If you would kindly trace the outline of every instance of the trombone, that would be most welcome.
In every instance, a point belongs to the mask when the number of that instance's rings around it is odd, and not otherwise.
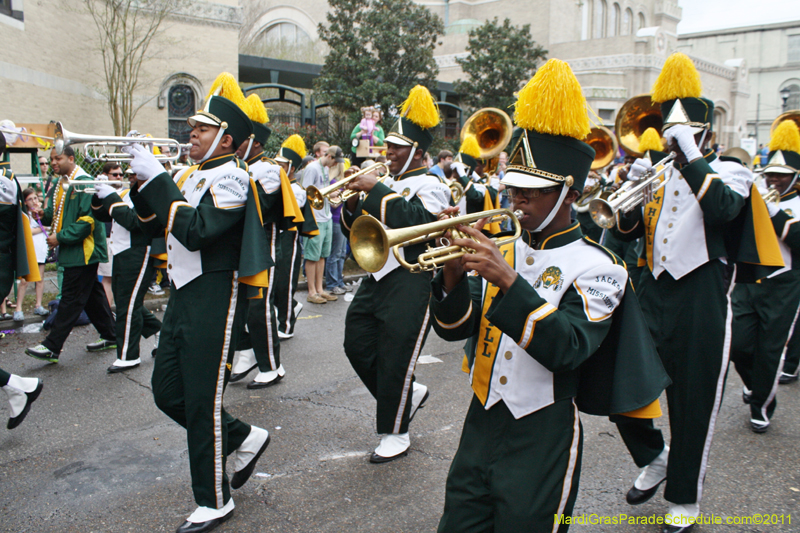
[[[130,188],[130,184],[127,179],[123,181],[117,180],[85,180],[77,179],[71,180],[67,178],[63,178],[60,183],[65,192],[72,186],[76,186],[76,192],[80,192],[84,193],[93,194],[97,193],[95,186],[99,184],[104,184],[109,185],[118,189]]]
[[[307,198],[313,208],[319,210],[323,209],[325,199],[328,198],[332,207],[336,207],[350,198],[360,193],[360,191],[350,190],[344,190],[346,185],[356,178],[380,169],[384,168],[384,174],[378,178],[378,181],[383,181],[389,172],[389,167],[387,163],[375,163],[329,186],[319,189],[311,184],[306,189]],[[328,197],[336,191],[341,191],[338,200],[332,200]]]
[[[61,156],[65,147],[75,144],[86,144],[87,151],[91,147],[101,152],[96,159],[111,162],[130,162],[134,156],[120,152],[110,150],[114,148],[120,148],[133,143],[143,143],[166,148],[170,151],[175,151],[175,155],[155,154],[156,159],[162,162],[174,163],[180,158],[182,151],[190,147],[190,144],[181,144],[177,140],[166,138],[154,138],[142,136],[130,137],[79,134],[66,130],[60,122],[56,122],[53,140],[56,153]]]
[[[368,272],[377,272],[385,265],[389,257],[390,249],[402,266],[412,272],[432,271],[446,262],[461,257],[471,251],[456,245],[451,245],[444,236],[448,230],[457,237],[464,237],[464,234],[455,230],[456,226],[466,224],[471,225],[484,218],[489,218],[488,224],[510,219],[515,227],[514,235],[493,239],[494,243],[499,247],[514,241],[520,237],[522,230],[519,219],[522,215],[521,211],[513,212],[509,209],[494,209],[441,220],[419,225],[395,229],[386,229],[380,221],[371,216],[360,216],[353,224],[350,237],[351,249],[358,264]],[[436,238],[442,238],[442,246],[432,247],[428,243],[427,250],[418,256],[416,263],[408,263],[399,252],[401,248],[429,241]]]
[[[655,192],[667,183],[669,176],[659,183],[662,176],[673,166],[672,161],[676,156],[676,152],[672,152],[663,159],[653,165],[653,169],[663,166],[658,172],[649,171],[637,182],[626,181],[621,188],[606,199],[596,198],[589,203],[589,211],[594,223],[602,228],[607,229],[614,227],[616,223],[615,217],[618,212],[628,213],[645,202]]]

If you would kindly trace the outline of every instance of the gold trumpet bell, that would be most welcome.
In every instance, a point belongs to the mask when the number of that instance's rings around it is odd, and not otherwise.
[[[662,132],[663,120],[659,104],[653,103],[649,94],[642,94],[629,99],[620,109],[616,117],[615,128],[619,143],[624,151],[630,155],[637,157],[642,157],[644,153],[638,150],[642,135],[649,127],[653,127],[657,132]]]
[[[315,210],[323,210],[325,198],[327,198],[333,193],[337,191],[341,192],[339,200],[331,202],[332,206],[336,207],[354,195],[359,194],[359,191],[349,190],[343,189],[347,184],[360,176],[377,171],[383,171],[383,175],[378,178],[381,183],[389,173],[389,166],[385,163],[375,163],[352,175],[322,189],[319,189],[313,185],[306,188],[307,200]]]
[[[603,126],[598,126],[591,129],[590,134],[583,140],[595,150],[595,157],[590,168],[593,170],[603,169],[613,162],[619,149],[619,146],[616,138],[612,132]]]
[[[511,140],[513,125],[509,116],[499,108],[482,108],[469,117],[462,128],[460,135],[461,143],[469,135],[474,136],[478,143],[480,150],[480,159],[491,159],[499,155]]]

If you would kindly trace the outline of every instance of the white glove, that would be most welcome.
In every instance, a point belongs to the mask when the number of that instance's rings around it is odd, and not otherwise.
[[[638,180],[649,171],[653,169],[651,161],[646,159],[641,158],[635,160],[631,166],[627,175],[627,180],[634,181]]]
[[[457,173],[459,177],[463,178],[466,176],[466,172],[467,168],[466,167],[463,163],[459,162],[453,162],[451,163],[451,167],[453,170],[454,168]]]
[[[117,190],[114,187],[108,184],[102,183],[94,185],[96,190],[95,195],[102,200]]]
[[[676,140],[681,150],[686,157],[688,163],[703,157],[696,143],[693,131],[691,127],[686,125],[677,125],[671,127],[664,132],[664,137],[669,144],[673,139]]]
[[[167,171],[165,169],[152,153],[139,143],[131,143],[131,145],[124,147],[120,150],[133,156],[133,158],[130,163],[130,167],[137,176],[137,179],[141,181],[148,181],[158,175]]]

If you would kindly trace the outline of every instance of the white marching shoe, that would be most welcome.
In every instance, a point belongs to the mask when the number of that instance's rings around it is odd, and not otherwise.
[[[244,378],[251,371],[256,368],[257,364],[255,354],[252,348],[247,350],[239,351],[234,352],[234,362],[231,371],[230,382],[236,382]]]
[[[244,485],[251,475],[259,458],[263,454],[270,442],[270,435],[267,430],[255,426],[251,426],[251,431],[240,447],[229,455],[227,459],[227,464],[234,473],[231,478],[230,485],[232,489],[237,489]]]
[[[253,381],[247,385],[247,389],[259,389],[271,386],[279,382],[286,374],[284,367],[281,364],[276,370],[265,372],[259,372]]]
[[[420,384],[415,381],[412,387],[412,396],[410,413],[409,418],[409,422],[413,419],[418,409],[422,408],[429,396],[429,392],[427,386]]]
[[[370,456],[370,463],[385,463],[407,455],[410,444],[410,437],[408,432],[403,434],[387,434],[382,436],[380,445],[376,449]]]
[[[203,533],[211,531],[221,524],[230,519],[233,515],[235,506],[232,497],[221,509],[216,509],[202,506],[198,507],[176,531],[176,533]]]
[[[33,402],[37,399],[43,387],[42,381],[36,378],[25,378],[11,373],[8,383],[2,387],[6,394],[10,404],[11,416],[7,425],[7,429],[13,429],[20,425],[27,415]]]
[[[626,496],[626,501],[631,505],[637,505],[646,502],[654,495],[661,483],[665,480],[669,454],[669,446],[665,446],[661,453],[648,465],[642,469],[640,474],[635,481],[633,486],[628,492]]]

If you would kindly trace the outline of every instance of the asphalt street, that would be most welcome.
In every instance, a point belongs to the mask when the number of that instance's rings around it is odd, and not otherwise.
[[[431,397],[411,425],[411,451],[407,457],[382,466],[368,463],[368,454],[378,443],[374,423],[375,402],[349,365],[342,348],[345,313],[349,303],[343,300],[323,305],[305,303],[305,293],[297,293],[304,305],[294,338],[283,343],[280,350],[287,377],[271,388],[254,391],[245,388],[250,379],[227,386],[225,407],[241,420],[269,429],[273,440],[250,481],[234,493],[235,517],[217,530],[221,532],[434,532],[443,506],[445,481],[472,393],[466,377],[461,371],[461,343],[447,343],[430,332],[416,372],[417,379],[430,387]],[[9,405],[0,394],[0,532],[172,532],[193,510],[185,431],[154,407],[150,387],[152,340],[142,341],[143,365],[124,374],[108,375],[105,368],[113,361],[114,352],[87,353],[84,346],[98,337],[91,325],[74,329],[57,366],[46,364],[23,355],[24,348],[40,343],[43,333],[17,333],[0,340],[0,367],[17,374],[42,378],[46,387],[25,422],[12,432],[5,429]],[[800,532],[800,383],[780,387],[778,408],[769,433],[758,435],[749,431],[749,410],[741,402],[741,382],[731,366],[714,441],[701,511],[725,518],[763,513],[790,516],[793,523],[775,526],[709,525],[695,527],[695,532]],[[662,514],[667,507],[660,493],[648,503],[632,508],[623,499],[637,472],[614,425],[604,418],[583,416],[584,450],[580,490],[575,513],[603,517],[623,514],[644,517]],[[573,526],[572,532],[658,532],[658,525],[597,525]],[[666,417],[655,422],[668,432]]]

